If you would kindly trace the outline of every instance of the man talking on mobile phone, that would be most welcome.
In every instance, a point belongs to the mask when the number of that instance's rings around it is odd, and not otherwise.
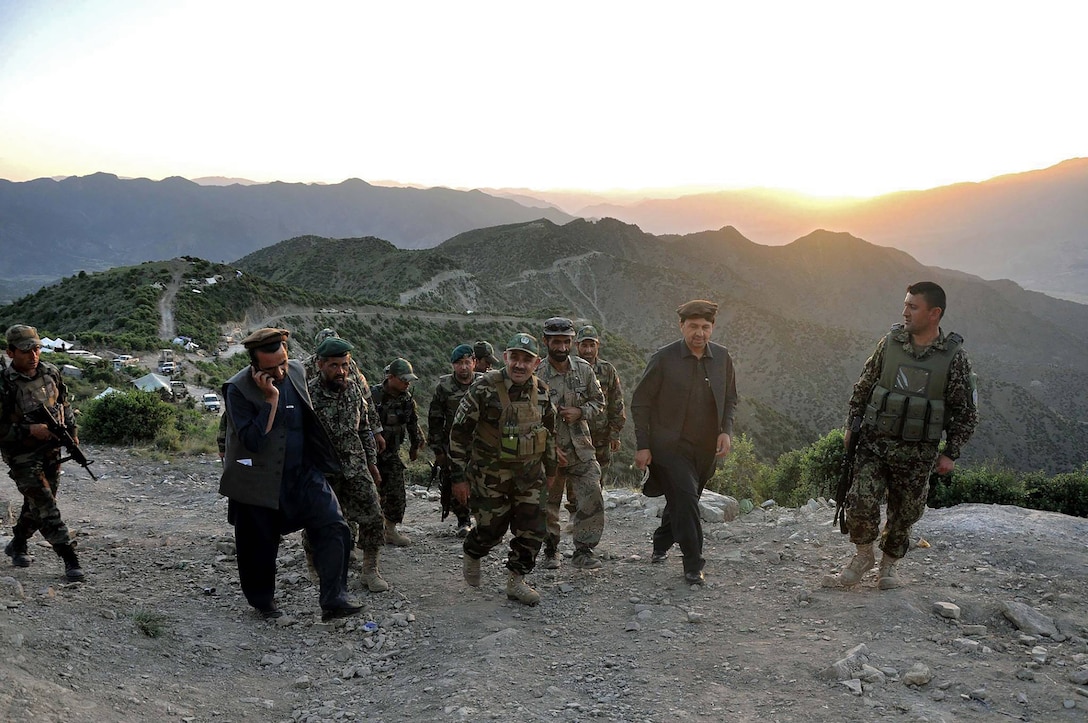
[[[287,330],[263,327],[242,340],[252,362],[224,384],[222,391],[228,417],[224,465],[219,492],[229,498],[228,521],[234,526],[240,584],[248,602],[267,620],[283,615],[274,602],[276,561],[281,536],[304,528],[311,543],[320,586],[320,602],[323,622],[356,614],[363,608],[346,593],[351,534],[336,497],[323,475],[341,470],[334,448],[312,408],[302,363],[287,358]]]

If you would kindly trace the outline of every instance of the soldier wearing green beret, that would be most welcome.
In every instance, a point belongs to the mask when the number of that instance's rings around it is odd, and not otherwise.
[[[441,376],[436,385],[428,411],[428,442],[435,456],[435,464],[442,469],[441,479],[442,519],[452,510],[457,518],[457,536],[466,537],[472,524],[470,507],[452,498],[448,453],[450,427],[461,399],[472,384],[483,375],[474,371],[474,355],[472,347],[466,344],[460,344],[451,351],[450,359],[452,373]]]
[[[354,358],[351,358],[351,374],[357,381],[367,405],[367,414],[369,418],[370,427],[378,452],[384,451],[385,441],[381,434],[382,428],[373,400],[372,390],[365,376]],[[303,362],[308,380],[315,378],[318,374],[317,364],[318,356],[315,352]],[[330,328],[324,328],[315,335],[315,349],[328,338],[339,338],[337,332]],[[375,481],[379,486],[382,480],[376,476]]]

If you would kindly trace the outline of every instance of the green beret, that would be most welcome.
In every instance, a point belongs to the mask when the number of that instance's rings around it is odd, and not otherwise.
[[[344,356],[351,352],[354,347],[350,342],[338,337],[328,337],[319,344],[316,350],[317,356],[321,358],[340,357]]]
[[[450,357],[450,362],[454,363],[467,356],[474,356],[473,348],[466,344],[460,344],[452,350]]]
[[[290,332],[284,329],[266,327],[253,332],[242,341],[244,348],[248,350],[257,349],[274,344],[278,342],[282,343],[286,341],[289,336]]]

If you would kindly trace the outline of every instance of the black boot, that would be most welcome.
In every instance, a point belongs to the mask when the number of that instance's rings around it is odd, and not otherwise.
[[[30,559],[27,553],[27,539],[16,532],[14,538],[4,547],[4,553],[11,557],[13,566],[18,567],[29,567],[30,563]]]
[[[68,580],[72,582],[77,582],[85,580],[85,575],[81,568],[74,549],[69,542],[64,544],[54,544],[53,547],[56,552],[62,559],[65,565],[65,575]]]

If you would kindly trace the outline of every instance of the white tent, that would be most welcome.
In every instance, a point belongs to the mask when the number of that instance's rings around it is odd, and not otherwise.
[[[141,390],[154,392],[162,390],[171,391],[170,379],[154,373],[149,373],[133,381],[134,385]]]

